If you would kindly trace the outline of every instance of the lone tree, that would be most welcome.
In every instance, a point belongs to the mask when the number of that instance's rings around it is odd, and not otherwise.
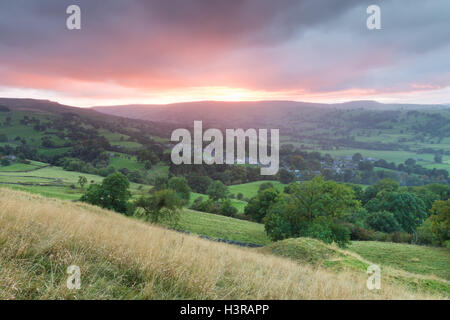
[[[437,163],[442,163],[442,156],[440,154],[436,154],[434,157],[434,162]]]
[[[79,176],[78,183],[82,189],[84,189],[84,185],[88,182],[86,177],[84,176]]]
[[[362,161],[363,158],[361,154],[359,153],[355,153],[352,157],[352,161],[354,162],[358,162]]]
[[[178,221],[180,216],[179,211],[183,204],[183,201],[179,198],[174,190],[167,189],[158,191],[149,196],[140,198],[133,204],[139,209],[143,210],[136,210],[135,216],[139,217],[154,223],[165,222],[175,226]]]
[[[130,184],[128,179],[123,174],[116,172],[105,178],[100,185],[96,184],[90,185],[86,193],[81,197],[81,201],[96,205],[106,209],[113,210],[122,213],[126,213],[130,207],[130,203],[128,201],[131,196],[129,189]]]

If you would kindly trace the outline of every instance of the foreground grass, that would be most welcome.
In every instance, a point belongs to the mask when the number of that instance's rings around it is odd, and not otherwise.
[[[437,297],[412,292],[400,286],[385,285],[378,293],[365,289],[366,278],[361,274],[345,271],[338,274],[297,263],[287,259],[197,238],[154,226],[88,205],[58,200],[6,189],[0,189],[0,298],[5,299],[167,299],[389,299],[397,298],[414,299]],[[69,291],[66,287],[66,268],[70,265],[78,265],[81,270],[81,290]]]

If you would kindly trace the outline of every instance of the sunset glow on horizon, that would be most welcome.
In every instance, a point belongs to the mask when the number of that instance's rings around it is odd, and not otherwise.
[[[448,15],[436,5],[431,7],[420,1],[411,1],[407,8],[396,2],[382,2],[382,30],[367,30],[365,23],[367,5],[374,1],[349,1],[337,4],[333,1],[327,1],[329,10],[314,7],[303,1],[287,1],[280,3],[269,1],[191,1],[188,6],[184,1],[163,2],[134,0],[127,2],[111,1],[107,4],[96,1],[78,1],[82,15],[82,30],[69,30],[65,27],[66,9],[70,1],[40,1],[36,3],[20,0],[0,4],[0,97],[48,99],[64,104],[83,107],[102,105],[141,104],[167,104],[179,102],[212,100],[221,101],[243,101],[284,100],[329,103],[356,100],[373,100],[390,103],[450,103],[450,22]],[[450,8],[448,2],[441,0],[441,6]]]

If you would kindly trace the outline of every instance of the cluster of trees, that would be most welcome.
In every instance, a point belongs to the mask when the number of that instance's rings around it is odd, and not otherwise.
[[[446,185],[436,184],[418,187],[402,187],[394,180],[385,179],[363,190],[362,186],[350,184],[345,185],[330,181],[326,181],[319,175],[312,180],[288,185],[282,193],[269,186],[261,189],[255,197],[251,199],[245,209],[245,215],[252,220],[264,223],[266,231],[273,240],[279,240],[291,237],[314,237],[326,242],[335,242],[345,247],[349,240],[372,240],[444,245],[449,238],[448,225],[448,218],[450,187]]]
[[[167,223],[175,227],[179,219],[179,211],[189,198],[189,194],[190,190],[186,189],[187,184],[183,185],[183,181],[177,178],[174,179],[168,183],[172,188],[158,190],[154,190],[147,196],[142,196],[133,202],[131,200],[130,183],[126,176],[118,172],[111,174],[103,180],[101,184],[91,184],[80,200],[107,209],[116,211],[129,216],[134,216],[155,223]],[[79,183],[84,185],[87,181],[80,176]]]
[[[205,189],[204,193],[210,197],[206,200],[204,200],[203,197],[196,198],[190,208],[194,210],[211,213],[218,214],[231,217],[235,217],[238,211],[232,204],[231,200],[229,198],[229,191],[227,186],[220,181],[211,181]]]
[[[412,242],[424,244],[434,244],[443,245],[445,241],[439,240],[434,236],[431,235],[431,229],[426,227],[431,225],[433,213],[437,212],[433,207],[437,205],[442,201],[448,205],[448,200],[450,196],[450,186],[441,184],[432,184],[424,186],[414,187],[401,187],[396,181],[389,179],[385,179],[363,190],[360,186],[354,185],[349,185],[354,191],[356,198],[362,203],[362,209],[358,212],[354,212],[344,219],[351,230],[352,237],[356,240],[377,240],[403,242]]]
[[[238,184],[262,180],[263,179],[267,179],[268,176],[261,176],[259,167],[255,165],[253,166],[230,165],[224,164],[220,165],[218,164],[208,165],[204,164],[192,165],[187,165],[183,164],[179,165],[175,165],[171,162],[169,171],[171,175],[180,176],[184,176],[188,180],[191,187],[194,191],[204,193],[205,186],[202,183],[214,180],[215,181],[220,181],[226,185]],[[277,176],[269,176],[274,180],[280,178]]]
[[[374,162],[374,166],[389,169],[407,173],[408,174],[415,174],[420,176],[423,181],[421,184],[431,183],[429,182],[437,181],[441,183],[448,183],[449,175],[448,171],[444,169],[429,169],[425,168],[420,165],[416,164],[416,160],[410,158],[410,159],[405,160],[404,164],[400,164],[397,166],[394,162],[388,163],[385,159],[380,159]],[[442,155],[436,155],[439,160],[435,162],[442,161]]]
[[[340,223],[339,219],[353,210],[358,210],[360,206],[354,195],[353,190],[349,187],[338,184],[332,181],[326,181],[320,176],[308,181],[300,183],[292,183],[285,188],[284,194],[269,186],[265,186],[259,190],[258,195],[251,199],[245,209],[245,214],[255,221],[264,223],[267,234],[274,240],[279,240],[292,237],[309,237],[316,238],[328,243],[335,242],[344,247],[350,240],[350,230]]]

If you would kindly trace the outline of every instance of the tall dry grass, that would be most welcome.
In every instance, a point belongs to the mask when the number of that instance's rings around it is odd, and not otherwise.
[[[366,287],[366,279],[363,275],[349,272],[335,273],[298,264],[290,260],[263,254],[247,249],[209,241],[167,230],[88,205],[44,198],[39,196],[0,188],[0,299],[61,299],[69,298],[90,299],[115,299],[119,298],[142,299],[175,299],[180,298],[203,299],[421,299],[434,297],[410,292],[403,288],[384,284],[379,292],[371,292]],[[82,287],[77,292],[66,289],[66,268],[70,265],[78,265],[82,270]]]

